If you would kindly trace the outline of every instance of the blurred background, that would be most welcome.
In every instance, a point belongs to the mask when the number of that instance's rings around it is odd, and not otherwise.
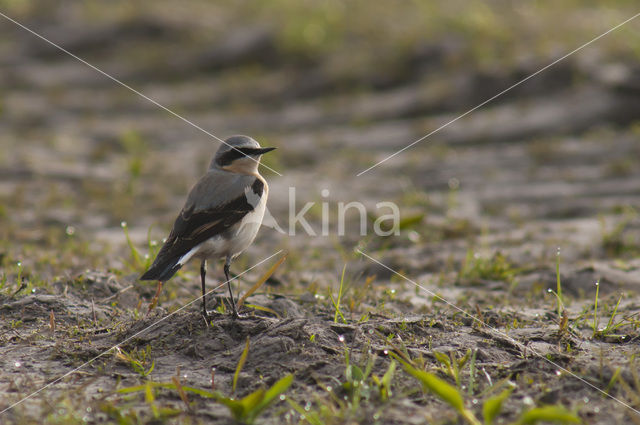
[[[553,269],[557,247],[563,247],[563,260],[580,268],[579,260],[614,260],[634,265],[640,249],[637,209],[640,202],[640,19],[629,23],[390,160],[356,178],[360,172],[637,13],[637,1],[498,1],[396,2],[279,0],[270,2],[228,1],[0,1],[0,11],[222,139],[236,133],[251,135],[264,146],[278,146],[264,161],[283,176],[262,169],[271,186],[269,209],[278,222],[286,227],[289,207],[288,187],[296,186],[296,205],[316,201],[306,218],[320,232],[321,201],[332,203],[359,201],[368,206],[370,230],[378,201],[394,201],[401,209],[401,236],[383,238],[358,236],[358,222],[340,239],[334,226],[327,237],[286,236],[264,227],[254,245],[235,267],[237,272],[280,249],[292,250],[284,280],[289,283],[333,282],[356,244],[411,275],[441,283],[448,272],[458,277],[469,258],[494,258],[499,250],[507,263]],[[36,280],[69,279],[87,269],[109,270],[117,275],[134,276],[142,271],[143,258],[135,261],[126,241],[149,256],[167,233],[191,185],[204,172],[219,142],[0,16],[0,254],[5,269],[18,263]],[[193,296],[198,286],[195,267],[185,271]],[[373,272],[383,279],[390,274],[369,264],[352,273]]]

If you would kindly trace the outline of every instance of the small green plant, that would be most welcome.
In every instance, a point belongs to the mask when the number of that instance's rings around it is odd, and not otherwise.
[[[458,276],[458,280],[463,281],[468,281],[472,283],[476,283],[483,280],[488,280],[503,281],[513,285],[515,284],[515,276],[522,270],[514,267],[505,255],[499,252],[488,258],[483,257],[477,254],[472,250],[468,250],[465,260]]]
[[[627,255],[638,255],[640,252],[640,246],[632,235],[625,231],[631,222],[635,220],[638,216],[638,212],[633,207],[628,206],[624,208],[624,214],[621,220],[614,225],[612,229],[608,231],[604,216],[601,215],[599,218],[601,226],[602,242],[601,244],[605,254],[611,257],[621,257]]]
[[[422,385],[424,391],[431,392],[453,408],[465,421],[472,425],[481,425],[481,422],[475,416],[472,411],[465,407],[464,400],[457,388],[451,385],[434,374],[415,368],[403,360],[399,356],[395,356],[403,366],[406,372],[418,380]]]
[[[262,412],[276,402],[285,398],[282,394],[290,387],[293,381],[293,375],[289,374],[279,380],[267,389],[261,388],[240,399],[235,399],[231,397],[227,397],[216,391],[209,391],[187,386],[179,386],[184,393],[191,393],[201,397],[212,399],[228,408],[235,420],[241,423],[248,424],[252,424]],[[179,391],[179,389],[175,382],[159,383],[149,381],[142,385],[119,389],[117,393],[126,394],[144,392],[146,401],[154,395],[154,390],[158,388]]]
[[[116,358],[128,364],[138,373],[143,377],[146,377],[152,373],[156,364],[152,359],[149,366],[147,367],[150,361],[151,347],[147,346],[145,349],[139,350],[135,349],[129,353],[116,346],[115,355]]]
[[[461,385],[461,380],[460,373],[468,361],[471,357],[471,349],[468,349],[464,356],[458,358],[456,353],[452,351],[448,356],[446,354],[436,351],[433,352],[436,359],[441,365],[441,370],[446,374],[454,378],[456,384],[460,389]]]
[[[349,349],[345,346],[345,360],[346,366],[344,375],[346,380],[342,383],[342,387],[346,393],[350,404],[353,410],[357,410],[360,404],[361,399],[370,397],[370,387],[368,380],[376,360],[376,356],[368,354],[364,369],[351,362]]]
[[[418,369],[396,354],[391,354],[400,362],[407,373],[417,379],[422,385],[424,391],[431,392],[450,406],[470,425],[482,425],[482,423],[470,409],[466,408],[462,392],[457,388],[434,374]],[[564,407],[554,405],[534,408],[524,411],[513,425],[530,425],[540,422],[571,423],[581,423],[580,419]],[[486,400],[483,405],[483,417],[485,425],[491,425],[501,411],[503,402],[507,399],[514,388],[510,388],[503,391],[499,394]]]
[[[391,388],[391,384],[393,379],[397,364],[395,360],[392,360],[387,370],[384,375],[380,379],[377,375],[372,375],[372,379],[378,390],[378,394],[381,401],[385,402],[389,400],[392,395]]]
[[[159,248],[159,246],[156,240],[151,239],[151,233],[153,226],[150,226],[147,232],[147,253],[142,255],[131,239],[129,232],[127,221],[122,221],[121,224],[129,250],[131,259],[127,264],[130,269],[137,271],[148,269],[151,265]]]
[[[276,382],[273,386],[266,390],[261,388],[238,400],[226,397],[218,396],[217,401],[228,407],[234,419],[240,422],[248,424],[252,424],[259,415],[266,409],[274,403],[285,398],[282,394],[290,387],[293,381],[293,375],[290,374]]]
[[[338,316],[341,320],[345,325],[347,322],[343,314],[340,309],[341,302],[344,291],[344,279],[346,268],[346,264],[345,264],[342,271],[337,299],[334,298],[332,293],[330,291],[329,295],[335,310],[334,319],[334,323],[338,323]]]
[[[307,402],[304,407],[292,400],[287,400],[291,407],[299,413],[305,421],[313,425],[317,425],[329,423],[339,423],[352,421],[368,423],[380,416],[379,411],[371,416],[365,416],[365,409],[360,408],[365,404],[370,407],[373,397],[379,397],[380,401],[385,402],[391,398],[391,387],[397,365],[396,361],[392,361],[384,374],[381,378],[371,374],[378,357],[366,349],[366,357],[359,366],[354,363],[348,348],[345,345],[345,368],[343,381],[333,378],[340,386],[336,389],[333,385],[322,386],[327,392],[328,397],[324,399],[318,397],[316,409],[312,409],[312,402]]]
[[[483,405],[483,418],[486,425],[492,425],[495,419],[501,411],[503,403],[511,394],[514,388],[512,387],[504,390],[500,393],[487,399]]]
[[[609,319],[605,327],[601,329],[599,326],[600,321],[598,316],[599,302],[599,292],[600,282],[596,281],[596,293],[594,301],[593,314],[593,319],[591,324],[592,338],[602,338],[613,335],[613,332],[625,324],[629,317],[624,318],[616,322],[616,317],[618,313],[619,306],[623,296],[621,294],[615,305],[609,314],[610,314]],[[606,311],[606,304],[605,309]]]

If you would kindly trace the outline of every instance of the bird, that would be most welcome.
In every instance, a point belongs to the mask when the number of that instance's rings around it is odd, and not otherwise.
[[[231,262],[251,245],[257,234],[264,216],[269,189],[266,180],[259,174],[258,167],[262,155],[275,149],[274,147],[261,147],[257,141],[250,137],[242,135],[228,137],[214,155],[206,172],[191,189],[184,205],[174,222],[173,227],[149,269],[141,276],[139,280],[158,280],[158,288],[150,309],[155,305],[163,283],[167,281],[183,266],[192,259],[199,259],[202,294],[202,310],[205,318],[209,317],[206,307],[205,292],[205,282],[207,267],[207,260],[225,259],[223,269],[228,287],[233,318],[239,317],[230,281],[230,270]]]

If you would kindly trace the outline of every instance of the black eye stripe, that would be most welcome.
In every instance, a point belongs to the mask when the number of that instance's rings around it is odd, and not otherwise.
[[[233,161],[242,157],[249,156],[259,153],[259,148],[235,148],[237,149],[232,149],[224,154],[218,159],[217,163],[221,166],[230,165]]]

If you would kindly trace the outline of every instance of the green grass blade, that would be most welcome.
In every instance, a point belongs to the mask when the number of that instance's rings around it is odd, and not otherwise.
[[[332,296],[332,300],[334,304],[335,310],[334,319],[334,323],[337,323],[338,319],[338,316],[340,316],[343,322],[346,324],[346,321],[343,315],[340,310],[340,305],[343,292],[344,277],[345,275],[346,268],[346,264],[345,264],[342,271],[340,283],[338,296],[337,301],[334,301]]]
[[[608,322],[603,332],[604,336],[605,335],[612,331],[612,330],[616,328],[613,326],[614,320],[622,298],[622,294],[618,300],[616,304]]]
[[[284,393],[291,385],[293,381],[294,376],[290,374],[279,380],[265,392],[263,396],[255,406],[251,410],[249,414],[249,419],[252,421],[264,410],[270,406],[274,401],[278,400],[280,395]]]
[[[485,425],[492,425],[495,419],[502,409],[502,405],[505,400],[509,397],[513,390],[512,388],[502,391],[501,393],[486,400],[483,406],[483,414]]]
[[[325,425],[325,423],[321,420],[316,412],[308,412],[301,406],[293,400],[287,397],[287,401],[291,407],[295,410],[302,416],[303,416],[306,421],[312,425]]]
[[[429,391],[433,393],[456,410],[470,425],[482,425],[470,410],[466,409],[464,405],[464,400],[458,389],[435,375],[415,368],[403,360],[399,357],[397,357],[404,367],[405,371],[421,382],[424,390]]]
[[[561,406],[555,406],[545,406],[532,409],[522,414],[517,424],[522,425],[530,425],[542,422],[567,423],[581,423],[581,419]]]
[[[249,337],[247,337],[245,347],[241,355],[236,368],[233,379],[232,389],[232,393],[236,393],[237,381],[240,373],[246,361],[248,354],[250,343]]]
[[[129,234],[127,223],[123,221],[121,224],[121,226],[125,235],[126,241],[131,253],[132,260],[132,264],[134,267],[138,268],[144,264],[142,261],[139,253],[132,241]]]
[[[397,364],[395,360],[392,360],[387,370],[383,376],[380,383],[380,391],[382,400],[385,401],[389,399],[392,395],[391,390],[391,386],[393,378]]]
[[[255,412],[258,406],[263,400],[265,396],[265,390],[261,388],[243,397],[239,402],[241,406],[241,415],[234,418],[249,423],[253,422],[253,418],[257,417],[257,412]]]
[[[593,332],[592,337],[596,336],[598,332],[598,327],[597,310],[598,306],[599,288],[599,279],[596,283],[596,290],[594,306],[593,322],[592,327]]]
[[[556,292],[557,300],[557,312],[558,316],[562,316],[562,310],[564,310],[562,295],[561,281],[560,274],[560,248],[558,248],[556,266],[556,272],[557,288]]]
[[[464,404],[464,400],[456,388],[433,374],[414,368],[407,364],[403,363],[405,370],[412,376],[420,381],[424,389],[433,393],[455,409],[456,411],[460,412],[465,409]]]

